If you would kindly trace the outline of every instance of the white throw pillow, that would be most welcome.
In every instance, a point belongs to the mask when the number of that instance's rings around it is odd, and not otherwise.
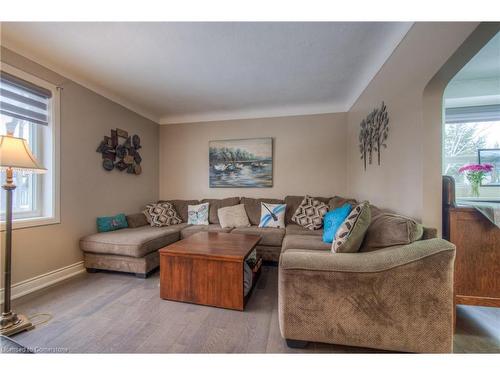
[[[267,227],[280,228],[285,228],[285,218],[286,204],[273,204],[261,202],[261,217],[259,227],[263,228]]]
[[[209,203],[204,203],[197,205],[188,205],[188,224],[197,225],[209,225],[208,219],[209,213]]]
[[[219,222],[222,228],[226,228],[249,227],[250,223],[243,203],[238,205],[230,206],[221,208],[217,210]]]

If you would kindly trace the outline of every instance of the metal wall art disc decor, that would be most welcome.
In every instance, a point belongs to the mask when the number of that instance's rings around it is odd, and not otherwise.
[[[96,151],[102,154],[102,164],[104,169],[108,171],[115,169],[119,171],[127,170],[127,173],[139,175],[143,172],[140,164],[142,160],[138,150],[143,147],[140,144],[140,137],[136,135],[129,137],[127,131],[118,128],[111,130],[111,137],[105,136],[98,147]],[[120,144],[120,138],[125,140]]]
[[[360,122],[359,147],[361,158],[364,163],[364,168],[366,171],[367,163],[372,164],[373,152],[377,152],[377,161],[379,166],[381,163],[381,148],[387,148],[386,141],[388,137],[389,127],[389,119],[386,106],[383,101],[380,108],[376,108],[364,119]]]

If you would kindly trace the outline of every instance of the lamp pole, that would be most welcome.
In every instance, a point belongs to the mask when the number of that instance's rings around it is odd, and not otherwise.
[[[2,187],[6,192],[6,231],[4,281],[4,297],[3,310],[0,319],[0,333],[4,335],[9,336],[24,330],[34,328],[27,318],[22,315],[15,314],[11,309],[11,275],[12,253],[12,200],[13,192],[16,188],[13,178],[13,169],[9,167],[6,170],[6,182]]]
[[[13,181],[13,172],[12,168],[7,168],[6,173],[7,177],[6,182],[2,187],[6,192],[6,232],[5,255],[4,280],[4,296],[3,311],[0,320],[0,325],[1,329],[5,329],[19,323],[19,319],[16,314],[11,311],[11,279],[12,235],[12,199],[13,191],[16,187]]]

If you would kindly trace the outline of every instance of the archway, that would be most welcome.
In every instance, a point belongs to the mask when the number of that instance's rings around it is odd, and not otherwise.
[[[422,195],[423,206],[422,221],[427,225],[436,227],[441,234],[442,220],[442,136],[443,112],[443,98],[446,87],[452,79],[500,30],[500,23],[481,23],[449,59],[425,87],[423,95],[423,144],[422,148],[423,160],[422,166],[424,179]]]

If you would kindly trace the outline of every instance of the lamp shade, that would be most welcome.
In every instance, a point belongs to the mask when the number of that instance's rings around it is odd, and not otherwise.
[[[20,170],[35,173],[45,173],[46,169],[42,166],[40,164],[31,152],[25,139],[14,137],[9,135],[0,136],[0,168],[3,169],[11,168],[15,170]]]

